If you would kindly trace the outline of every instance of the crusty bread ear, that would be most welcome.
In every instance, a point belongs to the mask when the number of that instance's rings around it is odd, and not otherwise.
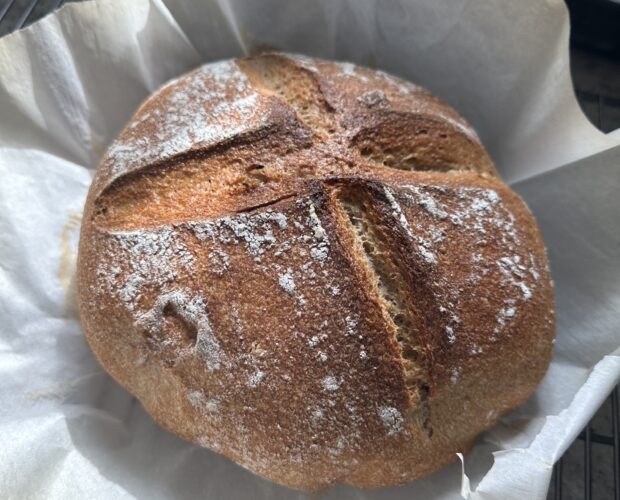
[[[468,451],[477,435],[529,397],[548,367],[554,334],[553,295],[543,242],[533,217],[518,196],[502,183],[476,134],[452,109],[420,88],[385,74],[351,65],[282,54],[265,54],[245,59],[207,65],[166,85],[145,102],[101,162],[86,202],[78,262],[78,295],[85,336],[103,367],[135,396],[159,424],[184,438],[224,454],[255,473],[292,488],[314,490],[341,482],[361,487],[377,487],[411,481],[457,459],[455,453]]]

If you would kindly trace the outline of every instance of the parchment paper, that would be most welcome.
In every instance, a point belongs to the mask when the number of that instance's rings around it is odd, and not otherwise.
[[[620,378],[620,146],[620,133],[602,135],[587,122],[574,99],[568,71],[568,15],[560,0],[440,0],[314,0],[265,0],[258,2],[235,0],[100,0],[66,6],[58,13],[0,41],[0,497],[20,499],[238,499],[242,498],[409,499],[544,499],[553,465]],[[264,46],[349,61],[381,68],[422,84],[452,104],[477,128],[501,172],[527,200],[540,223],[548,246],[557,293],[558,335],[552,367],[533,399],[486,434],[464,459],[466,476],[456,464],[412,485],[369,492],[340,486],[308,497],[262,480],[218,455],[183,441],[156,426],[139,404],[98,367],[83,338],[76,313],[74,271],[81,210],[93,171],[105,147],[114,138],[142,100],[166,80],[207,61],[236,56]]]

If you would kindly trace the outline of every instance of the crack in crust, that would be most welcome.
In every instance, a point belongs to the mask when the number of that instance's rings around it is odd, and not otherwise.
[[[345,173],[356,166],[369,170],[478,170],[492,173],[492,166],[481,144],[466,134],[466,128],[454,118],[446,115],[443,120],[430,118],[425,107],[416,113],[390,109],[388,94],[381,90],[382,106],[363,107],[354,113],[346,106],[346,97],[335,97],[334,86],[323,74],[294,58],[279,54],[262,54],[237,61],[227,78],[235,78],[242,93],[254,93],[256,104],[266,116],[259,128],[234,127],[238,132],[216,144],[196,147],[157,159],[140,168],[129,167],[127,173],[114,178],[108,185],[98,180],[96,184],[104,188],[95,192],[95,224],[102,229],[139,227],[181,221],[193,218],[207,218],[239,210],[246,197],[259,196],[251,202],[259,205],[279,197],[287,184],[296,180]],[[145,104],[133,119],[139,124],[158,110],[152,99]],[[419,102],[446,107],[426,94],[416,94]],[[179,82],[173,82],[161,90],[169,100],[172,89],[179,94]],[[183,98],[198,107],[199,93]],[[221,75],[215,73],[208,78],[214,78],[214,87],[222,86]],[[210,86],[207,79],[201,88],[206,92]],[[192,72],[191,81],[197,80],[199,72]],[[234,97],[234,86],[225,93]],[[243,115],[234,119],[243,125]],[[347,93],[348,87],[337,91]]]
[[[373,290],[376,298],[384,312],[387,327],[400,347],[405,382],[409,395],[411,411],[419,415],[424,429],[428,436],[433,436],[428,401],[429,387],[426,351],[421,340],[419,331],[420,326],[414,312],[417,308],[412,292],[411,279],[403,265],[404,260],[398,258],[398,253],[395,249],[394,233],[390,234],[389,228],[376,205],[376,200],[371,193],[357,186],[337,187],[332,197],[335,212],[340,213],[339,219],[343,222],[344,230],[348,232],[353,242],[353,254],[357,264],[363,268],[366,281],[364,288]]]
[[[325,98],[319,84],[311,71],[297,64],[291,59],[275,54],[265,54],[260,56],[239,60],[238,65],[259,92],[264,94],[277,96],[283,103],[293,109],[302,123],[310,129],[320,138],[325,138],[332,135],[336,130],[334,111]]]

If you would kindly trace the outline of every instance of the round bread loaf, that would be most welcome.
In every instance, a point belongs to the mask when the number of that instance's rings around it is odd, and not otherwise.
[[[544,246],[536,222],[521,199],[501,181],[475,132],[455,111],[423,89],[379,71],[303,57],[274,53],[208,64],[164,86],[143,104],[101,161],[86,203],[79,250],[78,279],[80,311],[86,338],[103,367],[141,402],[158,424],[188,440],[225,455],[256,474],[295,489],[315,490],[337,483],[375,487],[407,482],[435,471],[469,449],[479,433],[529,398],[548,367],[554,336],[553,294]]]

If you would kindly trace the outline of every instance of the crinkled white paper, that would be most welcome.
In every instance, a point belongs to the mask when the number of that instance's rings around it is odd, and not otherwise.
[[[587,122],[574,99],[568,69],[568,16],[562,1],[380,0],[265,0],[258,2],[235,0],[99,0],[69,5],[31,27],[0,40],[0,497],[20,499],[173,499],[307,498],[254,476],[223,457],[179,439],[155,425],[139,404],[100,369],[83,338],[76,313],[74,272],[81,211],[93,171],[101,155],[143,99],[165,81],[207,61],[236,56],[255,49],[269,47],[374,66],[422,84],[457,108],[477,129],[505,178],[523,195],[539,219],[549,250],[558,298],[558,338],[552,367],[533,399],[486,434],[464,461],[465,477],[458,463],[411,485],[368,492],[340,486],[308,498],[381,499],[411,498],[544,499],[554,460],[562,454],[620,378],[620,196],[620,134],[602,135]]]

